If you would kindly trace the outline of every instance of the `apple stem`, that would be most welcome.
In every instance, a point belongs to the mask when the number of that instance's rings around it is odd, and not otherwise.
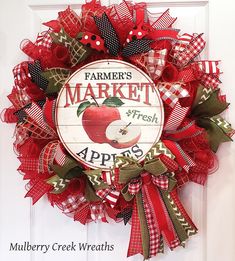
[[[119,132],[123,135],[126,135],[127,134],[127,130],[125,129],[129,128],[127,127],[131,125],[131,122],[129,122],[122,130],[121,128]]]
[[[97,107],[100,107],[94,96],[91,96],[91,97],[94,101],[96,103]]]

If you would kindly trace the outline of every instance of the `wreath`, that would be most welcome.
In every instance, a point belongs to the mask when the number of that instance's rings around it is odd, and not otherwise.
[[[58,19],[43,23],[49,29],[37,35],[36,41],[24,40],[20,49],[30,58],[13,67],[14,85],[8,97],[12,105],[2,113],[5,123],[16,123],[14,147],[20,162],[19,171],[23,174],[24,180],[28,180],[26,197],[31,197],[34,205],[42,196],[46,195],[51,205],[59,207],[62,212],[83,224],[99,220],[106,223],[110,218],[118,222],[130,223],[131,229],[128,257],[139,253],[147,259],[163,252],[164,240],[170,249],[185,245],[186,240],[198,230],[186,212],[178,196],[178,190],[190,181],[204,185],[209,174],[216,170],[217,164],[216,152],[220,144],[231,140],[234,131],[229,123],[220,115],[229,105],[218,87],[220,74],[219,61],[199,60],[199,55],[206,45],[202,34],[182,34],[172,27],[176,19],[171,16],[168,8],[165,12],[156,15],[148,12],[146,3],[134,4],[128,1],[124,1],[118,5],[102,6],[99,1],[93,0],[82,5],[79,17],[70,7],[58,13]],[[71,155],[58,134],[57,116],[58,98],[70,79],[78,72],[97,62],[118,62],[135,68],[151,79],[164,107],[164,123],[161,127],[161,137],[151,147],[143,159],[121,154],[114,157],[113,166],[107,169],[90,167]],[[88,130],[90,126],[84,125],[84,129],[92,142],[102,143],[103,133],[107,135],[111,122],[106,125],[104,107],[113,113],[114,120],[121,121],[117,108],[124,104],[119,95],[108,96],[100,107],[91,91],[77,109],[77,118],[84,120],[91,109],[103,111],[103,120],[93,126],[92,131]],[[131,123],[123,123],[117,128],[122,139],[127,133]],[[131,146],[110,137],[109,145],[114,148]],[[138,143],[139,135],[137,137],[131,144]],[[89,77],[95,77],[87,68]],[[110,77],[108,74],[99,77]]]

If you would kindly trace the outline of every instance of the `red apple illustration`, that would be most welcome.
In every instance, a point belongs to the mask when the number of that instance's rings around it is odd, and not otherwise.
[[[107,142],[106,138],[105,133],[107,127],[112,121],[121,119],[120,118],[120,114],[118,109],[113,107],[107,107],[106,105],[102,105],[99,107],[95,106],[97,105],[92,105],[84,111],[83,115],[82,120],[83,127],[90,139],[94,142],[99,143],[103,143]]]
[[[120,120],[120,115],[119,111],[117,107],[122,106],[120,105],[124,104],[119,98],[115,97],[110,97],[105,100],[104,101],[101,105],[98,104],[94,97],[93,98],[95,102],[91,103],[88,101],[81,104],[80,105],[77,112],[78,118],[83,111],[82,122],[82,124],[85,131],[90,139],[91,140],[96,143],[104,143],[108,142],[105,135],[107,126],[112,122],[118,120]]]
[[[121,120],[116,120],[111,123],[110,123],[106,129],[106,137],[110,145],[115,148],[120,149],[131,147],[139,141],[141,135],[141,131],[140,127],[135,125],[131,125],[131,122],[127,124],[127,123]]]

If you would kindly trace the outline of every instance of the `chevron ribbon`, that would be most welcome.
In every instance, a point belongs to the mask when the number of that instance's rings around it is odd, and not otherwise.
[[[224,119],[219,115],[217,115],[212,117],[209,119],[213,122],[223,130],[226,134],[227,135],[231,137],[234,133],[234,131],[232,127],[231,128],[231,124]]]
[[[107,202],[111,207],[112,209],[115,206],[119,197],[120,193],[121,192],[117,191],[113,185],[113,179],[112,172],[110,171],[102,171],[101,169],[97,169],[95,170],[90,170],[83,172],[88,175],[87,176],[93,187],[96,191],[95,192],[97,196],[103,200],[103,202]]]
[[[63,192],[67,187],[70,181],[69,179],[65,179],[61,178],[57,175],[55,175],[53,176],[47,180],[47,184],[51,185],[55,188],[50,192],[53,194],[59,194]]]
[[[187,237],[191,236],[197,233],[197,229],[188,216],[183,214],[186,213],[184,209],[182,209],[183,207],[181,203],[177,200],[180,204],[181,206],[181,211],[178,207],[172,197],[172,194],[174,194],[174,198],[178,197],[175,191],[174,191],[170,193],[166,193],[163,191],[160,193],[164,194],[164,200],[168,200],[168,201],[171,206],[171,208],[174,212],[175,216],[180,223],[181,225],[184,229],[187,235]],[[183,245],[186,242],[182,241]]]
[[[150,160],[155,158],[162,154],[166,156],[171,159],[174,159],[175,157],[172,153],[165,145],[162,141],[158,141],[149,151],[146,155],[146,160]]]
[[[63,28],[62,28],[60,32],[54,32],[50,34],[54,42],[60,44],[64,45],[67,49],[68,48],[70,55],[70,59],[72,66],[72,67],[77,65],[79,63],[87,58],[90,53],[90,52],[89,48],[85,46],[77,40],[76,39],[71,37],[65,32]]]
[[[93,186],[95,190],[104,189],[108,187],[108,184],[104,182],[101,178],[102,174],[102,170],[100,169],[94,169],[96,170],[92,170],[84,171],[85,175],[86,173],[89,180]]]
[[[207,88],[203,87],[201,92],[202,92],[200,95],[200,101],[199,99],[198,104],[202,104],[204,102],[209,99],[213,91],[213,88]]]
[[[224,121],[222,117],[218,115],[224,111],[229,105],[226,101],[222,100],[219,95],[219,89],[213,90],[209,90],[205,99],[204,91],[203,86],[199,86],[197,91],[195,100],[191,114],[196,118],[196,122],[199,127],[203,128],[207,131],[209,144],[212,150],[216,152],[220,144],[224,142],[231,141],[231,138],[235,131],[230,127],[232,126],[226,121]]]

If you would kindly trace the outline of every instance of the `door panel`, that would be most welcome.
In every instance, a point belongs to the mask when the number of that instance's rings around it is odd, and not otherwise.
[[[109,260],[118,261],[122,260],[137,261],[144,260],[140,255],[127,259],[125,258],[128,246],[130,226],[112,222],[108,224],[94,223],[84,226],[63,215],[60,210],[51,207],[45,198],[40,200],[35,206],[31,207],[29,200],[23,198],[25,192],[23,186],[22,178],[16,170],[19,164],[11,147],[14,126],[0,124],[2,136],[0,150],[1,155],[0,160],[0,199],[1,207],[0,226],[1,230],[0,253],[1,260],[37,261],[62,260],[66,259],[70,261],[80,260],[84,261]],[[186,209],[199,229],[199,233],[188,241],[185,249],[179,248],[172,252],[166,248],[164,255],[160,255],[151,260],[176,261],[210,261],[221,260],[230,261],[235,260],[235,253],[233,249],[235,241],[233,220],[235,216],[235,211],[230,206],[235,195],[234,190],[235,180],[233,170],[235,166],[233,158],[235,152],[234,145],[223,146],[219,152],[221,167],[214,176],[210,177],[207,189],[195,184],[190,184],[181,190],[180,195]],[[68,4],[78,12],[83,1],[68,0],[34,0],[22,1],[12,0],[1,4],[0,19],[0,51],[0,63],[1,109],[9,105],[6,96],[11,90],[13,79],[11,72],[13,66],[27,58],[19,50],[20,41],[25,38],[34,39],[38,32],[46,29],[40,23],[56,18],[58,11],[65,9]],[[180,28],[181,32],[196,33],[204,32],[208,45],[201,58],[223,59],[224,80],[224,89],[231,101],[235,98],[231,87],[232,79],[230,74],[232,65],[229,51],[224,48],[220,35],[224,33],[230,40],[232,36],[228,32],[218,28],[216,24],[223,23],[229,25],[231,17],[226,16],[225,9],[219,0],[208,1],[186,0],[156,1],[148,1],[149,11],[153,13],[160,12],[170,8],[172,16],[178,17],[174,27]],[[9,252],[10,242],[22,242],[29,241],[33,244],[69,244],[73,241],[77,243],[102,244],[107,243],[114,246],[114,251],[93,252],[77,251],[50,251],[45,254],[38,252]],[[235,126],[234,117],[234,104],[226,116]],[[222,212],[227,217],[223,225],[225,229],[221,227]],[[217,18],[221,11],[225,14],[219,23]],[[222,249],[223,239],[228,239]],[[14,2],[14,9],[11,7]]]

